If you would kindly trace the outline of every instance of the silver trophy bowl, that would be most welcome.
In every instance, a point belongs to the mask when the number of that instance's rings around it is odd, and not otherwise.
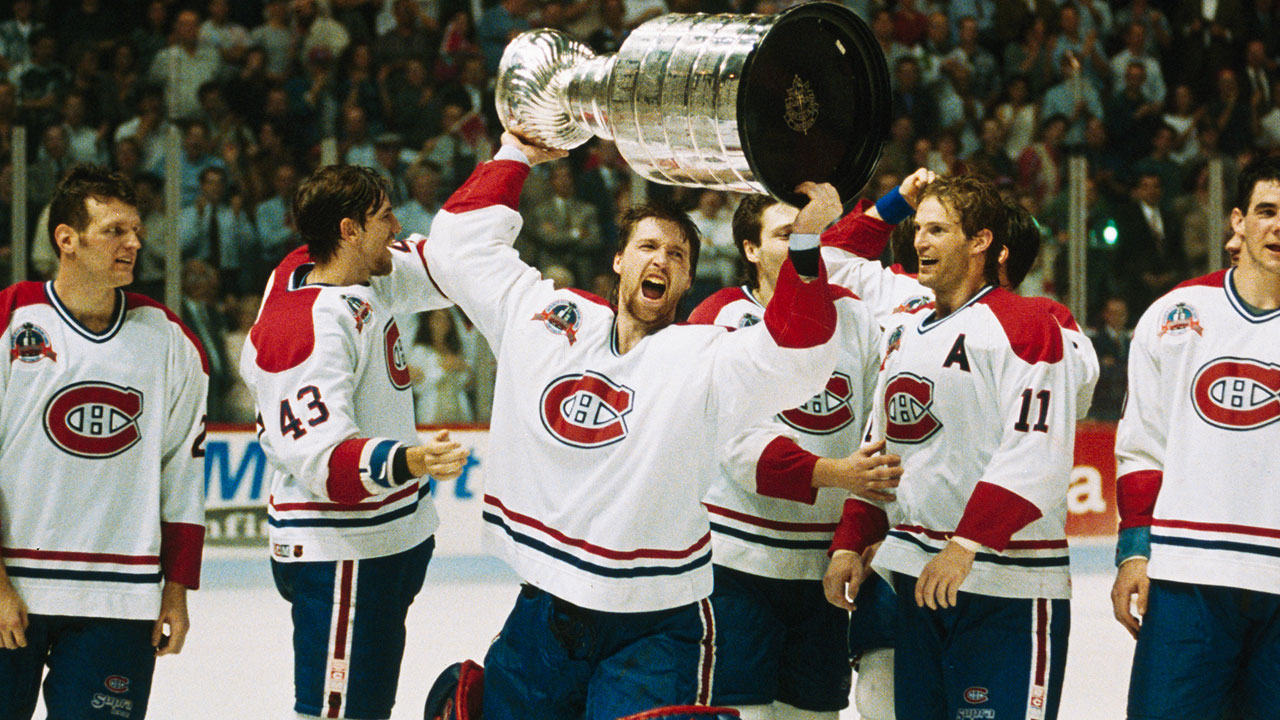
[[[796,205],[805,201],[793,188],[805,180],[832,183],[846,203],[855,197],[871,176],[888,133],[891,96],[885,58],[866,24],[847,8],[827,1],[797,6],[775,15],[671,14],[646,22],[633,31],[615,55],[597,56],[583,43],[554,30],[534,30],[520,35],[507,46],[497,75],[496,104],[504,128],[517,128],[526,139],[551,148],[572,149],[596,136],[615,142],[622,156],[641,177],[660,183],[769,194]]]

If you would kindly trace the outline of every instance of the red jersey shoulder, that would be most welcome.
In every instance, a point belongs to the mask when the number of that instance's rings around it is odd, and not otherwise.
[[[257,366],[267,372],[277,373],[286,371],[300,364],[310,356],[315,346],[315,338],[313,308],[320,295],[320,287],[307,287],[289,291],[287,275],[276,279],[280,281],[266,299],[259,317],[249,333],[249,341],[257,352],[256,361]]]
[[[1027,297],[1026,300],[1034,307],[1039,307],[1052,316],[1062,328],[1073,331],[1080,332],[1080,327],[1070,310],[1064,305],[1050,298],[1044,297]]]
[[[1200,286],[1221,288],[1225,286],[1225,278],[1228,271],[1224,269],[1199,277],[1190,279],[1179,284],[1172,289],[1175,291],[1184,288]]]
[[[186,338],[195,348],[200,358],[203,370],[206,376],[209,372],[209,363],[206,351],[196,335],[172,310],[163,304],[144,295],[130,292],[124,292],[126,313],[139,308],[155,308],[161,310],[168,321],[180,328]]]
[[[23,307],[40,304],[51,304],[42,283],[34,281],[23,281],[10,286],[0,292],[0,328],[7,328],[11,319],[13,312]]]
[[[715,324],[717,318],[726,306],[735,302],[749,299],[743,288],[734,286],[721,289],[706,298],[691,312],[688,318],[688,324]]]
[[[1001,326],[1012,350],[1022,360],[1030,364],[1042,362],[1053,363],[1061,361],[1064,351],[1061,327],[1058,320],[1041,304],[1015,294],[1002,288],[995,288],[978,301],[989,308]]]
[[[615,308],[606,300],[592,293],[582,290],[574,288],[565,288],[570,292],[591,302],[615,312]]]

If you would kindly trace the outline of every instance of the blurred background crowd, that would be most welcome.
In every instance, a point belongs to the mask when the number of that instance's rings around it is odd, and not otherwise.
[[[525,29],[548,26],[573,34],[601,53],[614,52],[634,26],[665,12],[776,12],[791,4],[785,0],[9,0],[0,8],[0,270],[12,272],[13,157],[26,153],[27,278],[49,278],[56,267],[43,215],[60,173],[78,161],[111,165],[135,180],[148,237],[133,289],[161,298],[164,284],[165,173],[177,168],[180,189],[176,228],[183,264],[181,314],[205,342],[211,362],[210,420],[251,423],[254,409],[235,367],[269,271],[298,242],[286,212],[293,188],[326,158],[373,167],[386,177],[404,234],[427,233],[441,202],[494,150],[501,128],[494,113],[493,80],[506,42]],[[893,82],[892,132],[866,196],[875,199],[921,165],[946,174],[977,173],[991,178],[1039,219],[1046,244],[1020,293],[1065,296],[1066,168],[1070,155],[1087,159],[1088,318],[1104,368],[1093,415],[1114,420],[1121,406],[1130,326],[1153,299],[1180,281],[1218,266],[1223,237],[1209,237],[1213,219],[1231,208],[1238,169],[1254,154],[1280,152],[1280,18],[1273,0],[948,0],[843,0],[868,22],[886,57]],[[705,238],[689,307],[738,278],[738,254],[730,235],[733,194],[646,184],[632,176],[612,144],[594,139],[562,162],[535,168],[521,201],[526,225],[516,248],[554,282],[608,296],[618,214],[636,200],[659,198],[687,208]],[[402,318],[420,423],[487,422],[495,363],[470,321],[455,309]],[[1223,208],[1209,203],[1209,167],[1220,164],[1227,191]],[[165,140],[174,127],[181,139],[177,162],[166,163]],[[25,147],[13,147],[13,127],[26,127]]]

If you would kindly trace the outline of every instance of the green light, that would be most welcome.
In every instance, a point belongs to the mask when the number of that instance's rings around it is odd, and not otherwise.
[[[1103,230],[1103,239],[1107,245],[1115,245],[1118,237],[1118,232],[1113,222],[1109,222]]]

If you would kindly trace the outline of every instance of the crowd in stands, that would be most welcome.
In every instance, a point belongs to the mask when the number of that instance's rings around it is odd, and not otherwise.
[[[335,138],[340,161],[373,167],[386,178],[404,233],[426,233],[441,203],[497,145],[493,82],[505,43],[524,29],[550,26],[580,37],[600,53],[614,52],[634,26],[665,12],[777,12],[787,0],[504,0],[483,6],[462,0],[12,0],[0,8],[0,226],[6,233],[0,257],[8,264],[13,153],[26,153],[31,278],[49,277],[56,265],[42,215],[60,173],[79,161],[111,165],[134,179],[150,238],[163,237],[166,134],[180,130],[178,238],[184,263],[182,314],[206,343],[212,367],[210,418],[227,421],[253,420],[235,365],[268,274],[298,242],[287,212],[292,190],[320,162],[322,139]],[[1066,158],[1078,154],[1088,159],[1088,307],[1103,365],[1119,368],[1120,387],[1100,390],[1095,414],[1111,419],[1118,415],[1129,324],[1155,298],[1181,280],[1205,272],[1222,243],[1206,233],[1210,216],[1229,211],[1237,169],[1256,153],[1280,152],[1280,14],[1273,0],[1135,0],[1118,4],[1101,0],[844,0],[869,23],[893,76],[892,131],[866,195],[874,198],[918,166],[949,174],[979,173],[994,179],[1039,219],[1047,242],[1021,293],[1065,296]],[[690,211],[705,240],[691,304],[737,279],[738,263],[729,223],[738,198],[722,192],[651,185],[641,190],[612,144],[594,139],[561,163],[536,167],[521,202],[526,224],[516,248],[551,279],[608,296],[618,216],[638,193],[678,204]],[[493,370],[492,357],[467,318],[454,309],[403,320],[421,422],[485,422]],[[135,289],[160,298],[164,287],[161,243],[151,242],[139,264]],[[1215,157],[1223,163],[1227,206],[1209,208],[1207,167]],[[12,127],[26,126],[27,147],[12,147]]]

